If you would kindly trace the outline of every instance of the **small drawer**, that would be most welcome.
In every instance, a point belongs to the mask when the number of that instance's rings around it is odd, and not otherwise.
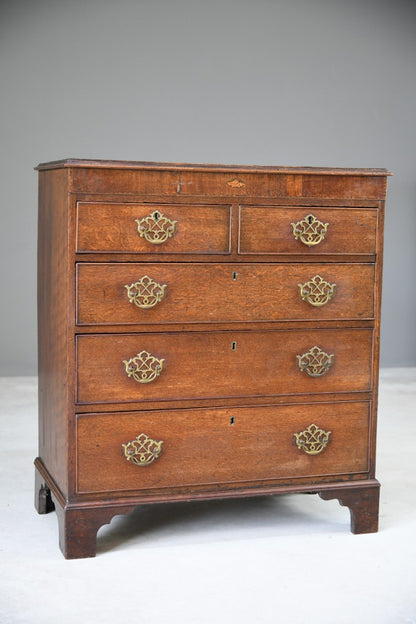
[[[137,263],[78,263],[77,268],[77,324],[82,325],[122,325],[171,323],[258,322],[289,320],[370,319],[374,318],[374,264],[323,264],[299,263],[290,265],[262,263],[241,264]]]
[[[78,252],[135,253],[146,254],[230,254],[230,221],[231,209],[229,205],[198,205],[111,203],[99,203],[77,202],[77,240],[76,247]]]
[[[376,253],[377,209],[369,209],[309,207],[240,206],[239,254],[292,254],[371,255]]]
[[[336,330],[247,331],[120,334],[110,335],[81,335],[77,337],[78,403],[131,402],[208,399],[226,397],[261,397],[285,394],[303,394],[370,391],[371,384],[372,329],[342,329]]]
[[[107,414],[80,414],[77,418],[77,492],[83,493],[157,489],[157,488],[228,484],[239,488],[243,483],[265,481],[269,483],[295,479],[306,481],[309,477],[351,475],[368,472],[369,405],[366,401],[283,406],[215,409],[178,410]]]

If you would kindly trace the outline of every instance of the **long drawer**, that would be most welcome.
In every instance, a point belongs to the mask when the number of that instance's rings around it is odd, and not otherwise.
[[[292,207],[255,206],[241,206],[240,211],[240,223],[239,252],[250,254],[306,254],[310,255],[323,254],[346,255],[374,254],[376,250],[377,220],[377,210],[360,208]]]
[[[368,471],[369,404],[365,402],[218,409],[178,410],[107,414],[83,414],[77,416],[77,488],[79,493],[130,490],[225,483],[239,486],[245,482],[266,481],[334,475],[350,475]]]
[[[368,391],[371,385],[372,329],[340,329],[334,330],[242,331],[116,334],[110,335],[77,335],[78,403],[129,402],[152,400],[186,400],[223,397],[266,396],[289,394]]]
[[[291,265],[262,263],[228,265],[224,264],[151,263],[78,263],[77,268],[77,323],[81,325],[234,322],[249,322],[286,320],[371,319],[374,315],[374,264],[320,264],[300,263]]]

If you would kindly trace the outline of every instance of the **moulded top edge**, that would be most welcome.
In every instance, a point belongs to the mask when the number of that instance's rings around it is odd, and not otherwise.
[[[39,164],[34,170],[43,170],[76,167],[85,168],[142,169],[164,170],[197,171],[248,173],[262,172],[267,173],[299,174],[320,175],[345,175],[368,176],[388,176],[393,174],[386,169],[382,168],[353,168],[331,167],[307,167],[295,166],[291,167],[271,166],[211,164],[168,163],[133,161],[103,160],[73,159],[64,159]]]

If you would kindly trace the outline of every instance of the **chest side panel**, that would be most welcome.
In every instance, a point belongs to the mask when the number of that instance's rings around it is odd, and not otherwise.
[[[73,392],[74,306],[72,294],[73,276],[73,266],[69,242],[70,234],[70,219],[68,209],[68,171],[64,170],[40,172],[39,185],[38,239],[38,346],[39,432],[39,456],[62,492],[66,493],[68,489],[69,453],[69,423],[73,409]]]

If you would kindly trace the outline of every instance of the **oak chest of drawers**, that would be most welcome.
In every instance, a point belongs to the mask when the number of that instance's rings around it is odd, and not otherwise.
[[[61,549],[68,559],[95,555],[97,529],[117,514],[127,513],[142,503],[178,501],[299,492],[315,492],[325,499],[335,498],[350,508],[354,533],[377,531],[379,483],[375,478],[375,451],[383,217],[387,170],[213,166],[102,161],[68,160],[39,165],[39,247],[38,251],[39,367],[39,456],[36,460],[36,507],[40,514],[57,509]]]

